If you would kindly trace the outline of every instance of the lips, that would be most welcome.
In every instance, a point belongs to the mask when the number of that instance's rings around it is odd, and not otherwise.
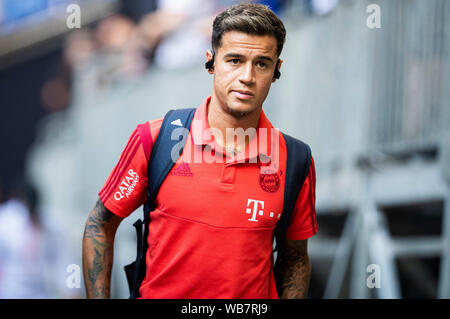
[[[254,95],[251,91],[243,90],[234,90],[232,91],[235,96],[240,99],[251,99]]]

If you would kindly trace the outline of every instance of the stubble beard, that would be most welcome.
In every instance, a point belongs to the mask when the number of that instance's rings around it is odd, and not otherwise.
[[[253,111],[241,111],[230,108],[227,104],[224,108],[226,113],[230,115],[236,119],[241,119],[249,115]]]

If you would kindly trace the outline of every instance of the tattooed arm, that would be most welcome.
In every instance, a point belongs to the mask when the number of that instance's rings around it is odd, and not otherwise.
[[[83,271],[87,298],[110,298],[110,284],[113,259],[113,247],[115,234],[122,218],[110,212],[99,199],[93,209],[90,213],[86,222],[83,238],[83,250],[82,254],[83,262]]]
[[[284,251],[284,256],[280,271],[282,286],[282,294],[279,298],[286,299],[302,299],[307,297],[310,277],[310,263],[307,251],[307,240],[286,240]]]

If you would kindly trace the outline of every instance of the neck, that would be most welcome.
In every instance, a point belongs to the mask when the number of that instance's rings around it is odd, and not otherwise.
[[[245,135],[245,143],[240,143],[239,139],[232,141],[226,141],[227,129],[236,129],[241,128],[245,131],[249,128],[257,128],[261,112],[261,108],[244,116],[235,116],[226,112],[223,108],[217,101],[213,95],[207,107],[207,114],[208,124],[210,128],[218,129],[222,134],[222,140],[215,135],[213,129],[213,134],[217,142],[227,149],[233,148],[237,152],[243,151],[248,144],[253,136],[249,136]]]

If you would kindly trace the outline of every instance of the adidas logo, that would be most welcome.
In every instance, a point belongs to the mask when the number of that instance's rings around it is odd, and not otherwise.
[[[178,119],[171,122],[172,125],[180,126],[181,128],[182,124],[180,119]]]
[[[183,162],[182,163],[173,169],[172,168],[171,175],[180,176],[193,176],[193,173],[191,172],[189,167],[187,163]]]

